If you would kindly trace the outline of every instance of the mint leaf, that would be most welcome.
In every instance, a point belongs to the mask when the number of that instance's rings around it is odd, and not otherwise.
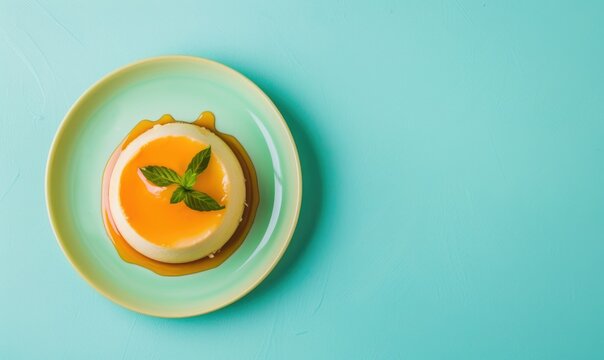
[[[190,170],[187,170],[184,175],[182,180],[182,184],[181,185],[187,189],[190,190],[195,183],[197,175],[196,173]]]
[[[194,210],[200,211],[204,211],[219,210],[225,208],[222,206],[207,194],[202,192],[192,190],[186,192],[184,200],[185,204],[190,208]]]
[[[180,186],[172,193],[172,195],[170,201],[171,204],[175,204],[181,202],[185,198],[187,190]]]
[[[210,146],[196,154],[191,161],[188,166],[187,171],[191,171],[195,173],[195,174],[199,174],[204,171],[207,167],[209,163],[211,156],[211,146]]]
[[[205,211],[220,210],[225,208],[212,198],[208,194],[191,189],[196,181],[198,175],[207,168],[211,157],[211,148],[209,145],[206,149],[202,150],[194,156],[182,178],[172,169],[162,166],[146,166],[139,169],[147,180],[156,185],[164,187],[173,184],[179,185],[172,194],[170,200],[171,205],[184,201],[187,207],[197,211]]]
[[[171,184],[180,184],[181,179],[177,173],[173,170],[166,167],[160,166],[147,166],[140,169],[145,178],[154,184],[162,187],[167,186]]]

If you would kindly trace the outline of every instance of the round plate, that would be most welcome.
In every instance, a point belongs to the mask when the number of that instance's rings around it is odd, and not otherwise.
[[[60,246],[77,271],[98,291],[115,302],[134,311],[160,317],[184,317],[207,313],[232,303],[248,293],[266,277],[284,253],[294,231],[301,203],[301,171],[295,144],[289,130],[277,108],[259,88],[243,75],[221,64],[201,58],[181,56],[167,56],[144,60],[124,67],[106,76],[84,93],[72,107],[59,127],[49,154],[46,177],[46,198],[49,217]],[[204,110],[214,111],[218,130],[235,136],[247,150],[256,168],[260,193],[260,202],[254,223],[242,246],[218,268],[196,274],[177,277],[160,276],[142,267],[124,262],[118,255],[104,229],[101,212],[101,180],[104,167],[111,153],[136,123],[143,119],[156,119],[167,113],[180,120],[192,121]]]

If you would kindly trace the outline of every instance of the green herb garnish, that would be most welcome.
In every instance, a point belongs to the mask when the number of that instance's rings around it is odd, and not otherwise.
[[[196,181],[198,175],[206,169],[209,163],[211,156],[211,146],[195,155],[189,164],[187,169],[182,178],[173,170],[163,166],[146,166],[139,169],[148,181],[158,186],[164,187],[173,184],[179,185],[172,194],[170,201],[171,205],[184,201],[185,205],[194,210],[203,211],[219,210],[225,208],[207,194],[202,192],[197,191],[192,188]]]

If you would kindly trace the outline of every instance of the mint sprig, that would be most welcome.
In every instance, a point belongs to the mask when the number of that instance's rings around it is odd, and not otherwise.
[[[172,194],[170,201],[171,205],[184,201],[185,205],[194,210],[199,211],[208,211],[224,209],[224,207],[206,193],[197,191],[192,188],[196,181],[198,175],[206,169],[209,163],[211,156],[211,147],[208,147],[195,155],[189,164],[187,170],[181,178],[174,170],[163,166],[147,166],[140,168],[141,172],[148,181],[158,186],[164,187],[173,184],[179,185]]]

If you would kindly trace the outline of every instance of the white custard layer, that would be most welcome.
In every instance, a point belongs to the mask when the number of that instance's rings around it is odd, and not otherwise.
[[[135,139],[123,150],[118,159],[110,179],[109,190],[109,204],[114,223],[123,237],[135,250],[148,257],[165,263],[183,263],[193,261],[212,254],[221,248],[234,233],[240,222],[245,204],[245,181],[240,163],[228,145],[212,132],[199,126],[186,123],[171,123],[163,125],[156,125]],[[122,173],[125,167],[144,145],[154,140],[168,136],[184,136],[211,146],[213,156],[220,161],[228,178],[228,202],[225,206],[224,215],[221,223],[214,231],[201,233],[189,239],[185,239],[170,247],[158,245],[146,240],[129,223],[121,203],[120,190]]]

